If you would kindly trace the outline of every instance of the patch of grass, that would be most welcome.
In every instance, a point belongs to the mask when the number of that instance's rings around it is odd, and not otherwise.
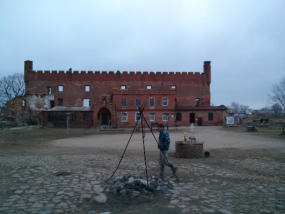
[[[67,136],[66,129],[60,128],[42,128],[35,126],[25,126],[27,127],[5,128],[0,129],[0,144],[1,146],[6,145],[31,145],[44,143],[53,140],[71,137],[78,137],[94,134],[97,132],[93,129],[70,129],[70,134],[68,135]]]

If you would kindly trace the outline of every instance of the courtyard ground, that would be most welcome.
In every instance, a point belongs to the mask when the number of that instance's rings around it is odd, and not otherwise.
[[[137,197],[117,196],[104,192],[105,180],[110,176],[118,161],[129,137],[130,130],[120,131],[107,131],[101,132],[94,129],[71,129],[68,137],[65,129],[44,129],[36,127],[25,127],[0,130],[0,213],[100,213],[104,212],[117,213],[267,213],[285,213],[285,139],[281,137],[273,137],[241,132],[237,130],[220,127],[196,127],[190,131],[198,140],[204,142],[205,150],[210,151],[210,157],[201,159],[178,159],[174,157],[174,142],[183,139],[183,135],[190,132],[189,127],[169,130],[172,142],[170,150],[170,158],[178,167],[179,182],[171,177],[171,171],[166,168],[166,178],[175,182],[173,189],[162,195],[154,195],[150,197]],[[144,164],[141,133],[135,133],[130,145],[115,178],[127,174],[144,176]],[[150,176],[158,176],[158,155],[156,143],[150,133],[146,133],[147,160]]]

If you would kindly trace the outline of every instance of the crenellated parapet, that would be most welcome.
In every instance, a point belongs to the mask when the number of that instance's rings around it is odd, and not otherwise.
[[[78,71],[71,71],[71,69],[67,71],[59,70],[60,71],[54,70],[36,70],[38,71],[33,70],[32,61],[25,61],[25,81],[35,81],[33,80],[42,81],[158,81],[181,82],[195,82],[209,85],[211,81],[211,72],[210,61],[204,62],[204,69],[203,73],[195,72],[157,72],[125,71],[119,72],[121,71],[108,71],[84,71],[86,70]]]

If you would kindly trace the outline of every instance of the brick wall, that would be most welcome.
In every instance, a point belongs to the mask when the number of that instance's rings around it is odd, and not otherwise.
[[[176,110],[177,106],[186,106],[191,107],[195,106],[195,98],[200,98],[200,106],[210,106],[210,97],[211,67],[209,61],[204,62],[204,68],[203,73],[194,72],[172,72],[166,73],[156,72],[125,72],[87,71],[49,71],[33,70],[33,66],[32,61],[25,61],[25,71],[24,75],[26,87],[26,95],[31,96],[52,97],[48,99],[56,106],[59,105],[74,107],[79,107],[83,105],[83,99],[90,99],[90,105],[93,112],[92,120],[95,127],[100,121],[100,111],[104,108],[109,109],[111,116],[111,122],[112,126],[130,126],[135,125],[136,99],[140,98],[141,104],[145,106],[146,115],[154,112],[158,122],[162,122],[161,119],[163,113],[167,113],[170,115],[168,123],[172,125],[189,125],[189,112],[183,112],[182,122],[175,122]],[[220,122],[220,113],[215,113],[214,121],[208,121],[208,111],[195,112],[197,118],[202,118],[203,124],[216,124]],[[121,112],[128,112],[128,121],[124,122],[121,121]],[[154,97],[155,101],[155,108],[150,108],[149,103],[149,97]],[[162,102],[163,97],[168,97],[168,105],[163,107]],[[126,107],[122,107],[122,98],[126,98],[127,103]],[[85,86],[90,86],[90,92],[85,92]],[[59,86],[63,87],[63,91],[59,91]],[[126,86],[123,91],[120,86]],[[149,91],[146,86],[152,86]],[[41,111],[46,109],[37,109]],[[46,107],[48,105],[41,105]]]

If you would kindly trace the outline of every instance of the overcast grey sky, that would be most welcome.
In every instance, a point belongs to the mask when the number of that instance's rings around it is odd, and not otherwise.
[[[212,67],[211,102],[217,105],[223,104],[228,105],[233,101],[256,108],[270,105],[268,94],[272,85],[285,76],[285,0],[131,0],[51,0],[47,1],[35,0],[0,0],[0,77],[9,74],[23,72],[23,61],[29,59],[34,61],[34,70],[66,70],[71,67],[75,70],[122,70],[149,71],[203,71],[203,61],[212,60]]]

